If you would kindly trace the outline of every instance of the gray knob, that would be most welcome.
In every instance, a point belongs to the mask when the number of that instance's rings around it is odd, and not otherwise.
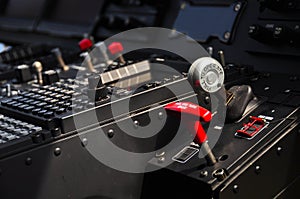
[[[206,92],[211,93],[217,92],[218,90],[222,88],[224,81],[225,75],[224,77],[224,72],[223,68],[220,63],[216,60],[210,57],[204,57],[197,59],[192,65],[189,70],[188,74],[188,78],[191,84],[196,87],[199,87]]]

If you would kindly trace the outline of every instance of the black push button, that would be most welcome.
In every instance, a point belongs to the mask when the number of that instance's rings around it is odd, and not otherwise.
[[[61,135],[61,129],[59,128],[54,128],[56,129],[52,129],[51,132],[51,133],[53,137],[57,137],[57,136]]]
[[[45,109],[49,110],[53,107],[55,106],[50,104],[45,106],[44,105],[44,109]]]
[[[29,106],[25,108],[24,109],[23,111],[27,113],[31,112],[35,107],[33,106]]]
[[[54,112],[50,111],[48,112],[46,112],[42,115],[46,118],[52,118],[50,117],[54,116]]]
[[[43,102],[35,105],[38,107],[43,107],[47,105],[47,103],[45,102]]]
[[[39,117],[40,116],[44,116],[44,114],[48,111],[43,109],[41,110],[37,113]]]
[[[51,111],[55,111],[60,108],[57,106],[53,106],[54,107],[50,108]]]
[[[33,143],[41,143],[43,140],[43,138],[41,134],[40,133],[36,133],[31,136],[32,138]]]
[[[60,108],[56,110],[57,115],[58,114],[61,114],[65,112],[67,110],[64,108]]]
[[[32,110],[32,114],[36,114],[34,115],[39,114],[37,113],[41,111],[41,108],[37,108]]]

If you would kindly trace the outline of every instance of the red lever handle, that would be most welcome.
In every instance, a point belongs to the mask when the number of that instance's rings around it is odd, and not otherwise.
[[[191,132],[196,132],[196,141],[201,144],[207,140],[207,136],[205,131],[202,126],[199,120],[199,118],[203,119],[206,123],[207,122],[211,121],[212,117],[212,116],[211,112],[204,108],[198,105],[188,102],[175,102],[169,104],[164,107],[166,111],[171,111],[177,113],[182,113],[189,116],[193,116],[192,118],[190,117],[184,121]]]
[[[114,42],[112,43],[108,46],[108,48],[109,50],[112,55],[114,55],[118,53],[120,53],[124,50],[123,45],[119,42]]]
[[[175,102],[169,104],[164,107],[167,110],[176,112],[180,113],[184,113],[192,116],[196,116],[198,118],[202,118],[205,122],[209,122],[212,118],[212,115],[210,111],[198,105],[188,102]]]
[[[90,49],[93,45],[93,44],[92,40],[85,38],[86,39],[82,39],[79,43],[79,46],[82,52],[83,51]]]

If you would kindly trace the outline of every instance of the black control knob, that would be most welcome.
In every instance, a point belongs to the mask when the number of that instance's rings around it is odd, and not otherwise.
[[[43,139],[42,134],[38,133],[34,134],[31,135],[31,136],[33,143],[37,143],[35,144],[40,143],[44,140]]]
[[[272,36],[273,34],[271,29],[267,28],[257,24],[252,24],[254,25],[249,26],[248,35],[252,38],[261,42],[270,42],[272,40]]]
[[[25,83],[33,79],[32,76],[30,69],[31,68],[27,65],[20,65],[16,67],[15,71],[16,75],[16,80],[17,78],[18,83]]]
[[[49,70],[42,73],[42,79],[43,85],[49,85],[51,84],[59,81],[59,76],[57,72],[58,71],[53,70]]]
[[[275,41],[282,42],[288,42],[290,41],[293,34],[292,30],[290,28],[283,26],[275,26],[273,32],[273,37]]]
[[[57,136],[61,135],[61,129],[59,128],[55,128],[51,130],[51,133],[53,137],[59,137]]]

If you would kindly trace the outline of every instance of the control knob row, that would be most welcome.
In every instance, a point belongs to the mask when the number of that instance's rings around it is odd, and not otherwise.
[[[299,44],[300,42],[300,30],[296,28],[292,29],[286,26],[278,26],[268,27],[256,24],[249,26],[249,28],[248,33],[250,37],[258,41],[266,43],[270,42],[285,43],[292,43]]]

